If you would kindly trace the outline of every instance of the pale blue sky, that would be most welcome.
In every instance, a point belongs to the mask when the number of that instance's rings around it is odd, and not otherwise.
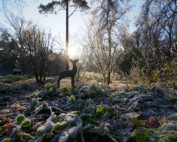
[[[62,33],[65,32],[66,26],[65,14],[65,10],[61,10],[57,15],[53,14],[48,14],[46,18],[46,16],[39,13],[38,11],[39,11],[37,7],[41,4],[39,3],[46,4],[49,2],[51,2],[51,0],[38,0],[34,2],[35,1],[31,0],[28,2],[27,0],[27,6],[24,8],[22,12],[16,12],[18,11],[14,9],[10,11],[10,12],[14,13],[20,16],[23,12],[23,14],[27,21],[28,20],[30,19],[34,21],[34,22],[38,22],[42,27],[51,29],[54,34],[54,36],[58,32]],[[80,27],[82,27],[84,26],[84,22],[83,17],[86,21],[88,17],[88,14],[86,14],[79,12],[75,12],[69,19],[69,29],[71,33],[76,33],[79,31]],[[140,9],[139,6],[139,2],[137,2],[141,0],[131,0],[130,4],[135,6],[132,11],[129,14],[130,19],[133,21],[134,17],[135,16],[139,13]],[[4,17],[4,14],[1,10],[0,15],[0,19],[1,19],[0,23],[4,25],[5,26],[7,26],[7,23]],[[131,32],[134,28],[134,26],[133,25],[130,26],[131,30]],[[90,5],[89,1],[91,0],[88,0],[89,5]],[[70,12],[72,11],[70,8]]]
[[[10,9],[12,9],[10,12],[19,16],[23,15],[24,16],[26,20],[31,20],[38,23],[43,28],[51,29],[53,35],[57,36],[59,32],[60,33],[62,37],[62,41],[61,39],[63,49],[65,49],[65,39],[66,21],[65,10],[61,10],[57,15],[53,14],[48,14],[47,17],[44,15],[39,13],[39,9],[37,8],[40,4],[41,3],[45,5],[46,4],[49,2],[51,2],[51,0],[28,0],[30,1],[25,0],[27,1],[27,5],[23,10],[22,12],[17,11],[15,8],[16,7]],[[80,12],[75,12],[69,19],[69,31],[71,35],[72,33],[72,37],[75,34],[80,34],[80,27],[84,27],[85,25],[84,18],[86,22],[89,17],[89,14],[85,14]],[[135,6],[132,10],[132,11],[128,13],[129,19],[132,21],[130,25],[130,32],[133,32],[135,29],[133,22],[135,18],[135,16],[137,16],[140,11],[140,6],[139,8],[140,2],[140,0],[131,0],[130,3],[130,4]],[[72,44],[72,39],[70,34],[69,42],[70,44],[70,50],[71,54],[76,54],[72,52],[77,52],[74,50],[71,49],[79,48],[79,43],[76,43]],[[0,11],[0,24],[1,24],[6,27],[9,27],[6,21],[3,11]],[[90,6],[90,0],[87,0],[89,4]],[[72,11],[70,7],[70,9],[70,14]]]

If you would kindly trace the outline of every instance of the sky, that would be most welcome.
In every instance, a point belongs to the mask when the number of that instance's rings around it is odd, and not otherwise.
[[[65,36],[66,22],[65,10],[63,10],[59,11],[57,15],[53,14],[48,14],[47,16],[39,13],[39,9],[37,8],[40,4],[41,3],[45,5],[46,4],[49,2],[51,2],[51,0],[30,0],[28,1],[26,0],[26,5],[21,12],[14,7],[9,7],[10,12],[14,13],[14,14],[19,16],[23,15],[24,16],[26,20],[31,20],[35,23],[38,23],[41,27],[49,29],[52,31],[53,35],[57,35],[59,32],[64,34]],[[85,27],[85,23],[89,17],[89,14],[86,14],[82,12],[78,12],[77,10],[69,19],[69,32],[72,34],[76,33],[79,34],[81,27]],[[132,21],[130,25],[130,32],[132,32],[136,29],[133,23],[134,20],[137,15],[139,14],[140,10],[140,5],[142,0],[130,0],[130,4],[134,6],[131,12],[129,12],[129,19]],[[0,14],[0,24],[6,27],[9,27],[7,23],[7,21],[5,18],[4,13],[1,9]],[[87,1],[90,7],[90,0],[87,0]],[[71,14],[72,10],[70,7],[70,12]]]

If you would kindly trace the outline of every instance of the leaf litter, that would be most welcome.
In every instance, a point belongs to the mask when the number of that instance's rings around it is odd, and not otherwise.
[[[5,83],[1,84],[0,92],[2,97],[0,99],[4,100],[3,104],[0,107],[0,141],[4,142],[8,141],[17,142],[15,141],[47,142],[45,141],[57,142],[74,141],[79,142],[83,141],[94,142],[105,141],[112,142],[116,141],[121,142],[136,142],[147,141],[151,142],[172,141],[177,141],[177,91],[164,84],[157,83],[145,88],[142,84],[134,87],[122,87],[122,90],[116,90],[103,84],[98,84],[91,82],[91,84],[77,84],[75,88],[63,86],[62,88],[58,89],[55,84],[48,83],[43,87],[28,80],[28,85],[16,85],[15,88],[11,85]],[[4,92],[5,89],[9,90]]]

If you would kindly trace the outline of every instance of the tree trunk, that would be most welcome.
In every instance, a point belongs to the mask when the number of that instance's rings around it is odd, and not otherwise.
[[[111,70],[111,66],[110,68],[111,64],[111,50],[112,46],[111,35],[111,28],[109,27],[107,27],[108,33],[109,38],[108,36],[109,40],[109,50],[108,63],[108,68],[107,81],[108,86],[111,82],[111,79],[110,81],[111,77],[110,78]]]
[[[46,73],[49,66],[48,64],[44,69],[43,79],[43,83],[46,79]]]
[[[38,75],[36,67],[34,67],[35,76],[37,84],[38,83],[40,83],[40,80],[38,79]]]
[[[112,72],[108,71],[107,82],[108,85],[112,82],[110,81],[111,79],[110,75],[111,77],[111,73]]]
[[[69,70],[69,62],[68,49],[68,43],[69,41],[68,38],[69,40],[68,35],[69,28],[68,27],[69,23],[69,19],[68,15],[69,11],[68,4],[68,0],[66,0],[66,70]]]

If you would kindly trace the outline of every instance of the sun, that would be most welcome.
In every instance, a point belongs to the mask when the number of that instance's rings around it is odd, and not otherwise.
[[[76,49],[74,48],[69,48],[69,52],[67,53],[69,53],[69,57],[72,58],[76,55]]]

